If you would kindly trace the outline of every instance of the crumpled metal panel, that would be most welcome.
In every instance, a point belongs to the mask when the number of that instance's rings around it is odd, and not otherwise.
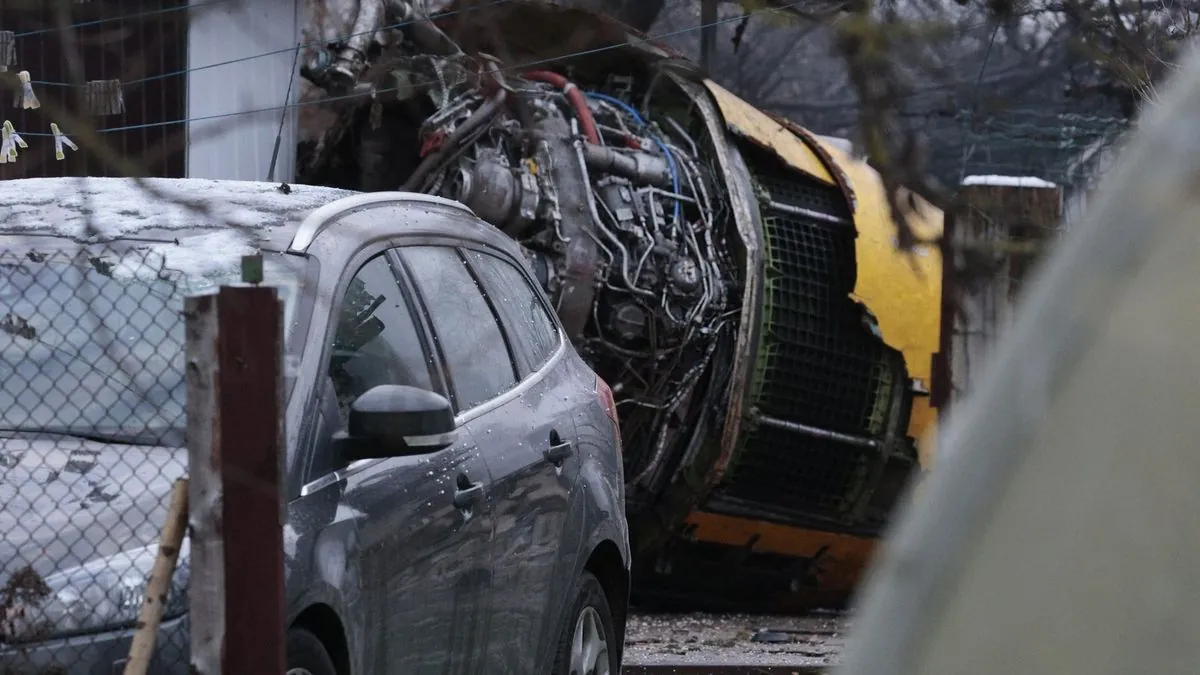
[[[819,156],[791,131],[762,111],[755,108],[715,82],[706,79],[704,83],[716,102],[726,123],[734,133],[773,153],[788,166],[811,176],[829,185],[838,185],[836,180]]]
[[[825,150],[825,146],[818,142],[816,135],[789,119],[773,114],[772,118],[797,135],[805,142],[809,149],[813,151],[832,174],[848,203],[850,212],[854,213],[857,209],[857,199],[854,193],[853,188],[845,174],[839,166]]]
[[[836,146],[813,135],[798,137],[795,125],[779,122],[709,79],[704,82],[732,132],[771,152],[789,167],[842,189],[851,205],[856,232],[857,281],[853,293],[876,316],[885,343],[903,353],[911,377],[930,385],[932,356],[938,350],[941,315],[941,262],[939,252],[932,246],[920,247],[910,256],[896,252],[895,229],[879,174],[865,162],[855,159]],[[918,198],[918,211],[910,215],[910,221],[920,238],[936,239],[942,231],[942,211]],[[915,399],[908,433],[918,439],[934,427],[937,415],[926,396]],[[932,442],[919,443],[922,467],[930,465]]]

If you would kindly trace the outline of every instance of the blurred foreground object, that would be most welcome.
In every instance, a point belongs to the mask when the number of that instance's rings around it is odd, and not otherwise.
[[[1086,217],[1075,225],[1030,286],[1018,316],[978,388],[957,407],[941,442],[938,472],[922,485],[920,498],[905,510],[866,585],[842,675],[1044,673],[1057,675],[1119,673],[1195,673],[1200,663],[1200,607],[1193,601],[1200,590],[1200,540],[1187,525],[1200,510],[1197,402],[1200,398],[1200,294],[1195,290],[1200,279],[1200,137],[1193,130],[1200,107],[1200,61],[1194,53],[1156,108],[1148,109],[1125,155],[1108,176]]]

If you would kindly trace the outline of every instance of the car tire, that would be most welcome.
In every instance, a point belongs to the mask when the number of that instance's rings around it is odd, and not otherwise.
[[[619,647],[610,604],[598,579],[591,572],[584,572],[575,585],[573,600],[566,615],[556,649],[553,671],[553,675],[616,675],[619,671]]]
[[[302,628],[293,628],[287,632],[286,647],[286,658],[287,666],[286,675],[338,675],[332,659],[319,638],[311,632]]]

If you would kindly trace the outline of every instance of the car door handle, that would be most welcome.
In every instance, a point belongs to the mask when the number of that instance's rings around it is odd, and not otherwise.
[[[465,510],[474,506],[479,500],[483,492],[483,482],[475,482],[464,487],[460,487],[455,490],[453,501],[455,507],[461,510]]]
[[[552,443],[544,452],[545,459],[557,467],[562,465],[573,453],[573,444],[569,441],[562,441],[556,438],[552,438]]]

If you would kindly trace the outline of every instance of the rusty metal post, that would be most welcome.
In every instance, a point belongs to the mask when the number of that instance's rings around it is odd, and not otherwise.
[[[280,303],[274,287],[222,287],[216,295],[191,299],[187,302],[189,445],[192,546],[192,572],[189,586],[192,672],[201,675],[284,672],[284,621],[282,519],[282,354],[283,334]]]

